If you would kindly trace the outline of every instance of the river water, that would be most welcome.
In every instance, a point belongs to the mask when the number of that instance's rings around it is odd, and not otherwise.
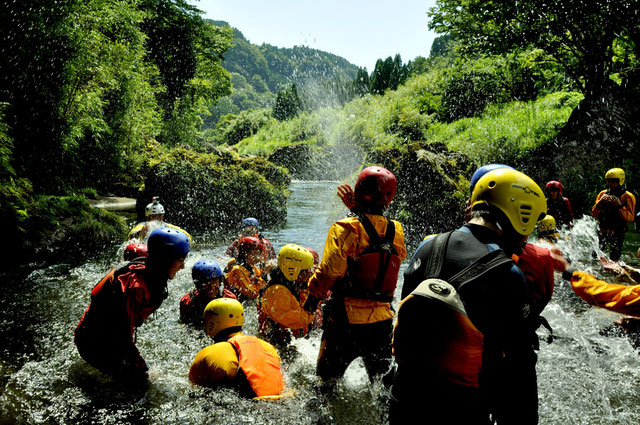
[[[31,272],[27,277],[4,276],[4,293],[0,302],[0,335],[2,342],[0,358],[0,423],[63,424],[191,423],[196,424],[381,424],[386,422],[382,385],[369,383],[360,360],[353,363],[335,389],[327,393],[321,392],[314,371],[320,336],[318,331],[294,342],[297,354],[283,363],[286,385],[295,392],[295,396],[277,401],[255,401],[242,399],[231,391],[205,389],[193,386],[187,376],[191,362],[200,349],[211,343],[204,333],[179,323],[179,298],[191,289],[190,268],[197,259],[210,258],[225,264],[224,250],[234,236],[223,235],[217,238],[196,239],[185,268],[169,284],[170,295],[160,309],[137,331],[137,345],[150,368],[151,383],[146,390],[136,392],[122,387],[89,366],[79,356],[72,341],[74,328],[88,303],[91,288],[121,257],[123,246],[115,247],[101,259],[74,268],[62,264]],[[640,359],[629,338],[622,335],[604,335],[604,331],[619,315],[587,306],[574,295],[569,285],[557,276],[554,298],[543,314],[553,327],[557,339],[551,344],[542,341],[537,363],[541,424],[640,424],[639,398]],[[346,213],[335,194],[335,182],[299,182],[292,183],[287,220],[282,228],[264,232],[278,250],[284,243],[296,243],[321,252],[329,225]],[[589,256],[595,239],[595,227],[592,218],[579,220],[571,236],[572,242],[563,243],[575,265],[599,273]],[[247,304],[245,331],[251,334],[257,329],[255,306]],[[623,259],[633,262],[628,252]]]

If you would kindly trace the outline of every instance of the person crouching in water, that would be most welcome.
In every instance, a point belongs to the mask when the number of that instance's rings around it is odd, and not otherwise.
[[[558,242],[559,234],[556,225],[556,221],[554,217],[548,214],[536,224],[536,229],[538,238],[554,244]]]
[[[265,267],[265,261],[263,245],[261,241],[255,237],[245,237],[240,240],[238,244],[238,254],[237,258],[232,258],[227,265],[224,272],[226,286],[242,301],[248,299],[254,299],[258,297],[260,291],[267,286],[266,278],[272,266],[269,262]]]
[[[314,318],[314,312],[308,312],[302,307],[308,296],[308,273],[306,281],[298,278],[304,278],[303,272],[314,268],[314,258],[310,251],[298,245],[292,244],[287,244],[280,249],[277,259],[278,267],[273,269],[270,274],[269,284],[261,293],[258,305],[259,332],[265,339],[279,347],[288,348],[292,337],[301,337],[306,335]]]
[[[394,315],[391,305],[395,292],[400,265],[406,254],[403,229],[399,222],[386,218],[383,214],[395,196],[397,185],[395,176],[388,169],[373,166],[365,168],[358,176],[353,194],[353,215],[334,223],[329,230],[320,264],[309,282],[309,295],[303,307],[309,312],[314,312],[320,300],[326,298],[331,293],[323,312],[323,331],[316,372],[322,380],[332,382],[342,377],[350,363],[358,357],[362,357],[367,372],[371,381],[390,372],[392,361],[391,344],[392,322]],[[351,198],[350,186],[347,195],[342,187],[337,194],[342,198]],[[351,201],[342,201],[350,206]]]
[[[168,295],[167,281],[174,278],[178,271],[184,268],[184,261],[191,248],[189,238],[182,232],[168,228],[161,228],[153,231],[149,237],[147,245],[149,257],[123,263],[110,271],[91,291],[91,301],[84,313],[75,331],[74,341],[81,356],[88,363],[103,372],[134,383],[146,382],[148,368],[135,345],[134,332],[147,318],[150,314],[157,310]]]
[[[222,269],[215,261],[205,259],[196,261],[192,268],[192,278],[195,286],[195,290],[190,292],[182,297],[180,301],[180,319],[182,323],[196,325],[203,325],[202,313],[207,304],[214,299],[222,297],[237,299],[237,297],[228,289],[224,287],[224,281]]]
[[[190,381],[198,385],[215,388],[221,386],[235,388],[241,395],[249,397],[273,397],[278,395],[284,390],[284,381],[280,364],[280,358],[275,348],[270,344],[256,337],[243,334],[244,314],[243,308],[239,301],[228,298],[220,298],[209,302],[204,311],[205,334],[214,339],[214,344],[203,349],[196,355],[189,372]]]

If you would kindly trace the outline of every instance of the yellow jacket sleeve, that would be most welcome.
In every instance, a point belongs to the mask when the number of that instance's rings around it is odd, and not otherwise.
[[[189,378],[194,384],[211,387],[215,386],[219,384],[228,383],[235,378],[238,371],[239,361],[235,350],[231,344],[227,342],[221,342],[209,346],[201,350],[196,356],[191,366],[189,374]]]
[[[271,286],[265,290],[261,300],[261,309],[268,317],[280,324],[290,329],[299,329],[307,327],[313,319],[313,315],[302,308],[299,300],[283,285],[276,284]]]
[[[627,222],[633,222],[635,219],[635,212],[636,200],[634,195],[629,192],[625,192],[621,197],[621,202],[623,206],[619,211],[623,219]]]
[[[574,292],[588,304],[604,308],[618,313],[635,316],[640,316],[640,285],[629,286],[620,284],[613,284],[602,281],[587,273],[579,271],[574,271],[571,277],[571,284]]]
[[[599,215],[601,210],[596,207],[598,203],[602,197],[606,192],[606,190],[603,190],[598,194],[595,202],[592,208],[592,213],[593,217],[598,218],[598,214]]]

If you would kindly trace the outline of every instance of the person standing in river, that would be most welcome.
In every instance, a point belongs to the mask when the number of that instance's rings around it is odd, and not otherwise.
[[[168,295],[167,281],[174,278],[178,271],[184,268],[184,261],[191,248],[189,239],[183,232],[168,228],[161,228],[153,231],[149,237],[147,245],[149,257],[123,263],[110,271],[91,291],[91,301],[84,313],[74,333],[74,341],[81,356],[86,362],[103,372],[120,379],[135,383],[146,382],[148,367],[135,345],[135,331],[147,318],[150,314],[157,310]]]
[[[152,197],[152,202],[145,207],[145,214],[147,221],[139,223],[131,229],[128,235],[128,239],[136,239],[145,241],[154,230],[159,228],[166,227],[180,231],[186,235],[192,241],[191,235],[179,227],[164,221],[165,210],[163,206],[159,201],[159,197]]]
[[[314,312],[319,302],[331,294],[324,307],[321,344],[316,372],[324,381],[333,381],[341,378],[351,362],[358,357],[362,357],[369,377],[383,376],[389,372],[392,364],[391,342],[392,322],[394,315],[391,305],[395,292],[400,265],[406,254],[403,229],[399,222],[386,218],[383,214],[395,196],[397,185],[395,176],[387,169],[375,166],[366,168],[359,174],[354,191],[344,185],[339,187],[339,197],[350,199],[344,203],[352,205],[350,216],[334,223],[329,230],[320,264],[309,282],[309,296],[304,305],[305,311]]]
[[[604,251],[608,247],[610,247],[610,260],[617,261],[621,258],[622,248],[627,229],[627,223],[634,221],[636,200],[633,194],[625,190],[624,186],[625,182],[625,173],[623,169],[619,168],[613,168],[606,172],[605,177],[608,188],[600,192],[592,209],[592,215],[599,221],[599,228],[598,233],[600,249]]]
[[[574,219],[573,212],[570,200],[562,195],[564,188],[561,182],[555,180],[551,180],[545,186],[545,191],[547,195],[547,214],[553,217],[559,230],[564,227],[572,228]]]
[[[536,424],[538,419],[537,408],[536,356],[531,341],[531,307],[524,275],[511,258],[535,228],[535,223],[546,213],[546,200],[540,187],[526,175],[510,168],[498,168],[484,174],[476,183],[470,201],[471,219],[459,229],[430,237],[420,245],[404,274],[403,294],[393,335],[393,348],[398,367],[391,393],[390,424],[412,423],[412,418],[425,414],[425,402],[430,404],[426,418],[432,423],[491,424],[490,415],[501,424]]]

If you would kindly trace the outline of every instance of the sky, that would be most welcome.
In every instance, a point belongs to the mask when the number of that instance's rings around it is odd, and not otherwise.
[[[391,1],[369,0],[327,0],[321,1],[297,0],[188,0],[205,13],[204,18],[225,21],[242,32],[251,43],[259,45],[265,43],[280,47],[292,47],[296,45],[303,45],[335,54],[360,67],[366,67],[369,73],[373,71],[376,61],[400,53],[403,63],[420,56],[428,57],[432,42],[437,35],[427,29],[428,18],[426,14],[427,10],[435,5],[435,0],[399,0]]]

